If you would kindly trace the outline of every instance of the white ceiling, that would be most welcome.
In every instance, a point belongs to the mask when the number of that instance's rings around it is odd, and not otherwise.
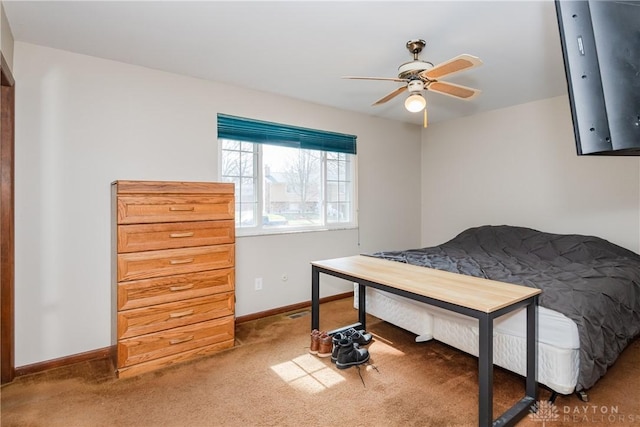
[[[437,64],[464,52],[480,57],[485,65],[442,79],[482,90],[480,97],[468,102],[433,93],[427,93],[430,123],[560,95],[567,94],[554,2],[549,0],[528,1],[124,1],[2,1],[15,40],[27,42],[283,95],[319,104],[420,125],[423,115],[408,113],[403,106],[404,94],[376,108],[370,105],[400,85],[390,81],[344,80],[344,75],[396,77],[398,65],[413,59],[405,46],[407,40],[422,38],[428,43],[419,58]]]

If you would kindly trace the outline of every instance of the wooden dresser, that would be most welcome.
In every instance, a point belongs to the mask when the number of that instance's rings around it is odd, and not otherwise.
[[[112,341],[116,347],[115,363],[118,377],[131,376],[229,348],[234,346],[235,308],[235,252],[234,185],[229,183],[136,181],[117,181],[112,184],[112,270],[114,318],[112,329]]]

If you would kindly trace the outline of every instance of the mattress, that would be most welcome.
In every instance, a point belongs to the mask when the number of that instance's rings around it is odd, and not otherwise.
[[[486,225],[467,229],[447,242],[432,247],[377,252],[369,256],[471,276],[540,289],[539,306],[561,313],[576,323],[580,341],[578,379],[576,385],[576,391],[589,390],[607,371],[627,345],[640,334],[640,255],[598,237],[573,234],[554,234],[523,227]]]
[[[371,288],[367,288],[366,309],[367,313],[416,334],[416,342],[434,339],[478,357],[478,320],[437,307]],[[561,394],[570,394],[575,390],[579,369],[579,338],[576,324],[565,316],[553,310],[538,306],[538,382]],[[526,375],[526,311],[521,309],[495,319],[494,324],[494,364],[520,375]],[[358,305],[358,286],[354,285],[354,307]]]

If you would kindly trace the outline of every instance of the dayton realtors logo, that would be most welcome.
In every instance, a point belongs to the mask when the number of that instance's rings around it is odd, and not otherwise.
[[[538,401],[531,407],[529,417],[534,421],[538,422],[542,422],[542,426],[545,426],[546,422],[557,421],[560,417],[558,409],[552,402],[546,401]]]
[[[628,415],[622,414],[617,406],[580,405],[559,407],[548,401],[537,401],[530,410],[529,416],[532,421],[541,422],[543,427],[549,422],[561,421],[564,423],[574,423],[577,425],[584,425],[589,423],[608,424],[640,423],[640,415]]]

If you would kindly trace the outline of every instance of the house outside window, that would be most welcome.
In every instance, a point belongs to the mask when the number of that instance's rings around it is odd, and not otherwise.
[[[238,235],[266,234],[356,227],[356,175],[355,136],[345,135],[346,144],[333,141],[337,134],[239,118],[232,116],[218,115],[218,136],[220,152],[220,180],[224,182],[234,182],[236,191],[236,231]],[[258,136],[254,130],[246,130],[256,124],[260,127]],[[284,130],[285,134],[282,141],[278,135]],[[265,138],[272,129],[274,134]],[[323,142],[325,136],[330,143]]]

